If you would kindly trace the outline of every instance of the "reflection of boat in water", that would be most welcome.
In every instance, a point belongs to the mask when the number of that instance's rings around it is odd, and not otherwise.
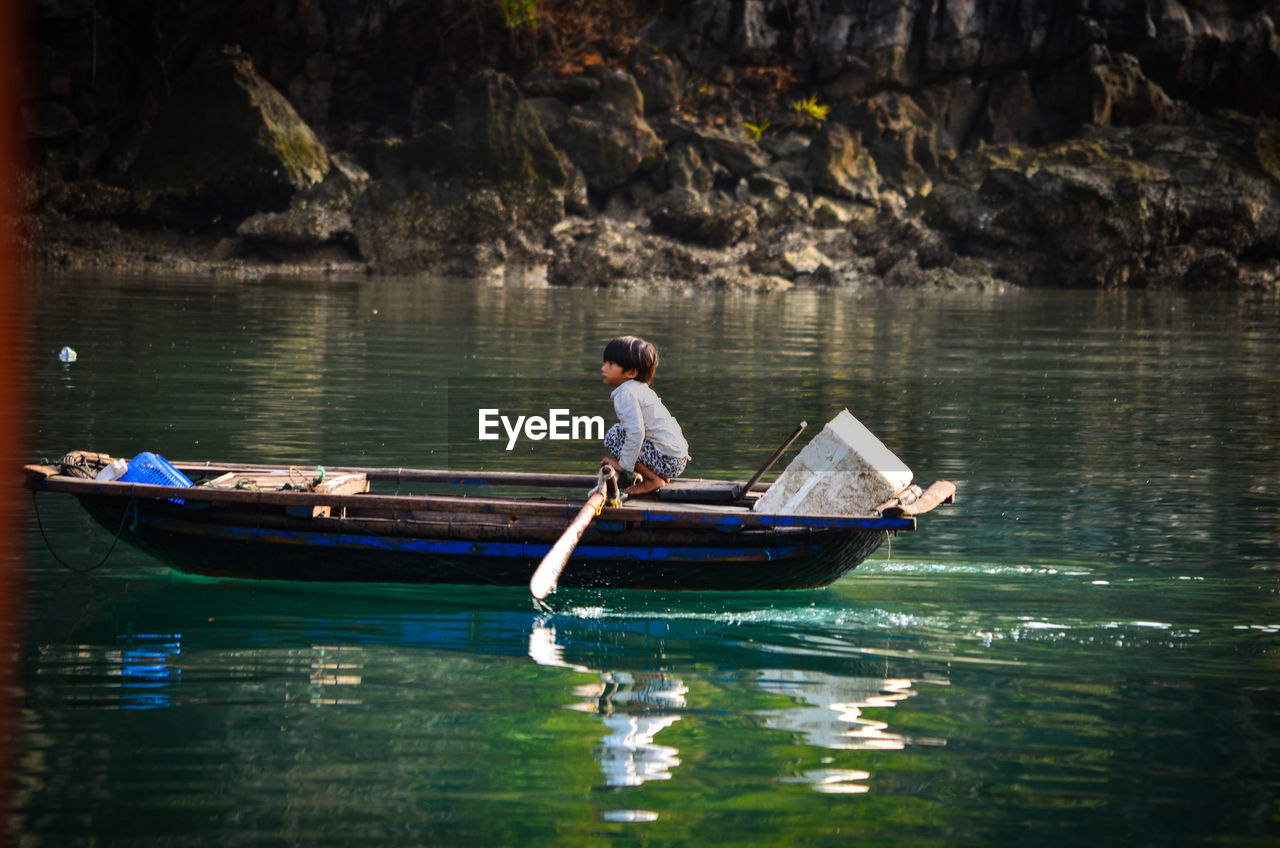
[[[671,770],[680,764],[679,749],[654,742],[656,734],[680,721],[689,688],[683,680],[661,671],[628,672],[598,671],[565,660],[564,647],[557,643],[555,628],[536,623],[530,633],[529,656],[541,664],[570,668],[579,672],[599,675],[600,681],[575,687],[574,692],[581,700],[568,707],[600,716],[609,731],[595,754],[609,786],[636,786],[652,779],[670,780]],[[762,669],[755,674],[755,687],[768,694],[786,696],[797,706],[755,711],[765,727],[795,734],[811,747],[843,751],[902,750],[909,744],[943,745],[944,739],[909,739],[890,730],[887,722],[865,716],[863,710],[891,707],[916,694],[911,679],[879,676],[845,676],[826,672],[797,669]],[[869,771],[825,767],[809,770],[790,780],[807,782],[819,792],[855,794],[868,790]],[[946,686],[946,681],[932,677],[929,682]]]
[[[106,679],[111,682],[107,694],[92,699],[92,706],[110,706],[123,710],[164,709],[175,705],[173,694],[181,683],[182,669],[182,636],[175,633],[136,633],[124,644],[96,648],[86,645],[66,646],[40,645],[35,649],[38,665],[61,669],[69,677]]]
[[[912,680],[903,678],[842,676],[812,671],[775,669],[758,672],[757,685],[765,691],[791,698],[797,706],[760,712],[766,727],[793,732],[811,746],[834,750],[870,751],[903,750],[909,744],[945,745],[945,740],[933,738],[907,738],[890,730],[889,723],[865,716],[866,709],[893,707],[916,694]],[[839,794],[859,794],[869,790],[870,771],[823,767],[805,771],[794,780],[809,783],[816,791]],[[930,683],[946,685],[946,680],[930,679]]]
[[[775,594],[723,594],[688,600],[678,609],[652,592],[610,597],[631,604],[614,612],[588,604],[600,596],[567,592],[577,614],[534,614],[524,590],[495,590],[478,595],[462,588],[369,587],[356,592],[340,587],[282,587],[171,576],[139,590],[137,580],[72,581],[63,591],[83,593],[74,604],[81,612],[72,629],[58,623],[54,641],[42,646],[38,632],[30,679],[38,689],[57,677],[75,679],[77,686],[55,690],[82,706],[165,709],[214,703],[296,702],[317,709],[424,699],[445,711],[462,683],[472,704],[501,704],[502,721],[528,686],[540,687],[539,700],[594,718],[577,722],[581,757],[594,759],[599,786],[616,790],[674,780],[703,768],[710,753],[707,722],[753,727],[784,749],[808,748],[811,762],[778,761],[779,778],[831,793],[870,785],[863,751],[888,751],[928,742],[896,729],[893,713],[925,681],[945,685],[945,662],[815,648],[809,636],[830,632],[830,615],[848,615],[848,603],[832,590],[785,596],[796,602],[785,605]],[[651,811],[621,809],[610,814],[644,817]],[[549,668],[531,674],[530,659]]]
[[[757,685],[764,691],[785,696],[804,706],[762,712],[766,726],[798,733],[812,746],[840,750],[901,750],[906,743],[903,737],[889,731],[887,723],[865,717],[862,711],[873,708],[890,708],[916,694],[911,680],[903,678],[837,676],[822,672],[782,669],[758,672]]]

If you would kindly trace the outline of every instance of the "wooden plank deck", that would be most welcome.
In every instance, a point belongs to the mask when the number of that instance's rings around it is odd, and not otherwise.
[[[369,491],[369,483],[366,473],[345,473],[319,479],[300,469],[290,468],[289,470],[228,472],[199,485],[203,487],[255,491],[312,491],[325,494],[361,494]],[[332,509],[328,504],[308,507],[287,507],[290,514],[302,517],[331,517]]]

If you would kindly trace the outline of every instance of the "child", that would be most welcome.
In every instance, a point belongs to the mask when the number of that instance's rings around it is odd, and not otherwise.
[[[688,445],[677,422],[650,386],[658,363],[657,349],[650,343],[633,335],[613,338],[604,350],[601,372],[604,383],[614,388],[611,395],[619,422],[605,434],[604,445],[611,455],[602,459],[601,466],[608,465],[620,472],[635,472],[641,480],[625,490],[629,496],[645,495],[655,491],[683,472],[688,460]]]

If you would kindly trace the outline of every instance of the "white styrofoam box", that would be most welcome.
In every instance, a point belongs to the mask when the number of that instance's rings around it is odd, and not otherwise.
[[[858,516],[871,514],[874,509],[906,488],[914,479],[911,470],[846,409],[829,422],[801,451],[752,508],[756,511],[773,514]]]

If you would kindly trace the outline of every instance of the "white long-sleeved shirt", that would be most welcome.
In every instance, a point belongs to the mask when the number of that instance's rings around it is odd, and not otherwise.
[[[643,441],[648,439],[661,454],[677,459],[686,457],[688,453],[688,444],[678,423],[651,387],[640,380],[631,379],[618,386],[611,394],[616,414],[626,433],[626,437],[618,462],[625,471],[633,471]]]

